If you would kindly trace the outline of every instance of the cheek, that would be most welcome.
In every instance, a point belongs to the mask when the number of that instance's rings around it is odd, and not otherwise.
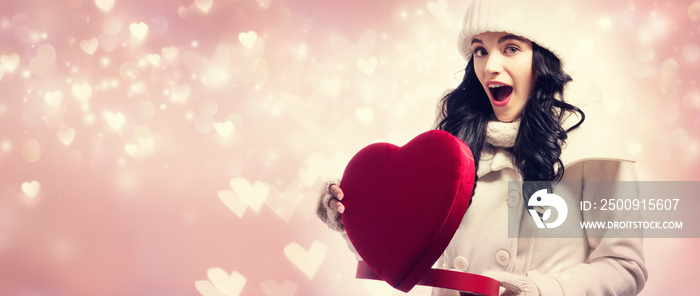
[[[531,66],[531,64],[529,65],[525,65],[519,75],[519,79],[527,91],[528,98],[533,89],[535,84],[536,76],[534,71]]]

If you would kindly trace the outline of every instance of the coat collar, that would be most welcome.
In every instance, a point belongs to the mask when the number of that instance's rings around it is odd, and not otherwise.
[[[636,162],[636,155],[632,152],[633,140],[632,129],[629,124],[606,112],[601,103],[593,103],[582,108],[586,118],[584,122],[579,127],[568,133],[568,138],[562,149],[561,159],[565,168],[577,163],[588,160],[610,160]],[[505,168],[515,169],[512,160],[509,149],[486,145],[483,150],[477,174],[480,178],[493,171],[499,171]],[[574,114],[565,119],[564,128],[570,127],[580,119]]]

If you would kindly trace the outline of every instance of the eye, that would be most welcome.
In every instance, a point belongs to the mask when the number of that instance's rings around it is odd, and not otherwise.
[[[487,51],[483,48],[481,47],[477,47],[477,48],[473,50],[475,56],[480,57],[487,55]]]
[[[505,47],[504,52],[505,54],[509,54],[514,55],[512,54],[516,54],[521,50],[516,46],[514,45],[510,45]]]

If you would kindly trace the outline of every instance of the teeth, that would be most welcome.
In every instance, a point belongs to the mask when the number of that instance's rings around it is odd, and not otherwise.
[[[507,85],[501,84],[492,84],[487,87],[492,88],[496,88],[505,86]]]

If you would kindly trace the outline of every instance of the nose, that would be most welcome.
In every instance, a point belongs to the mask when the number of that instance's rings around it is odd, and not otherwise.
[[[502,60],[502,56],[500,54],[496,53],[492,53],[488,55],[486,63],[484,68],[485,74],[491,74],[496,75],[502,72],[503,70]]]

